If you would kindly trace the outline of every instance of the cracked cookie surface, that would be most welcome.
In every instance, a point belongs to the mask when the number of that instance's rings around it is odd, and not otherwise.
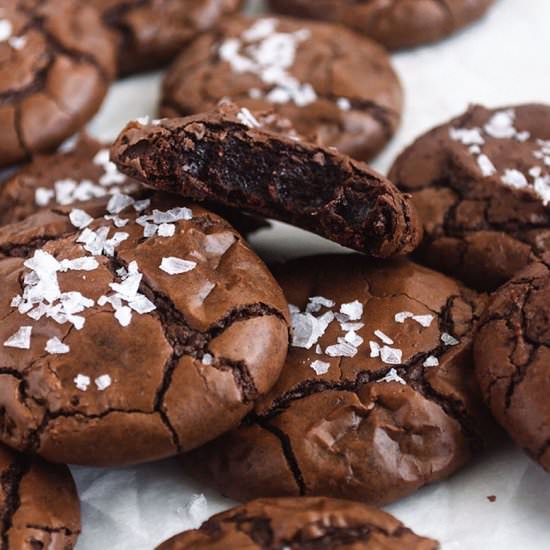
[[[218,29],[198,38],[177,58],[164,79],[160,112],[164,116],[185,116],[213,109],[223,97],[255,111],[274,110],[281,116],[290,120],[298,133],[323,146],[335,147],[342,152],[360,160],[371,158],[390,140],[399,123],[402,105],[401,87],[386,52],[374,42],[337,25],[290,19],[233,17],[221,23]]]
[[[304,228],[346,246],[377,257],[403,255],[412,251],[421,239],[420,221],[408,197],[400,193],[391,182],[364,164],[328,148],[324,148],[265,129],[254,115],[244,108],[239,111],[234,105],[225,105],[211,113],[176,119],[163,119],[147,126],[132,122],[123,130],[111,149],[111,157],[121,171],[152,187],[220,205],[239,208],[249,213],[276,219]]]
[[[338,22],[365,34],[390,49],[408,48],[440,40],[482,17],[495,0],[336,0],[268,0],[275,11],[295,16]]]
[[[484,397],[494,416],[520,446],[546,470],[550,472],[550,409],[548,399],[550,383],[550,268],[548,264],[538,262],[530,265],[494,294],[485,314],[475,340],[475,355],[476,371]]]
[[[360,256],[321,256],[290,262],[275,273],[291,305],[293,328],[292,346],[279,381],[237,428],[183,458],[186,466],[226,495],[241,501],[260,496],[316,495],[359,500],[375,505],[386,504],[412,493],[425,484],[447,477],[467,463],[478,447],[480,410],[471,354],[472,332],[485,300],[449,278],[404,260],[377,265]]]
[[[156,550],[183,550],[187,549],[232,550],[240,549],[255,550],[312,550],[316,549],[397,550],[406,548],[410,550],[436,550],[439,546],[436,541],[418,536],[391,515],[359,503],[325,498],[304,497],[298,498],[259,499],[213,516],[198,529],[182,533],[160,545]]]
[[[213,27],[220,18],[238,10],[242,4],[242,0],[92,0],[89,4],[97,8],[100,12],[105,23],[117,33],[119,73],[126,74],[157,68],[165,64],[181,51],[183,47],[199,34]]]
[[[531,262],[550,258],[550,106],[533,104],[489,110],[481,106],[473,106],[463,115],[423,135],[400,155],[388,176],[402,191],[410,193],[424,224],[424,240],[416,254],[421,262],[462,280],[470,286],[483,290],[494,290]]]
[[[121,194],[114,197],[109,218],[91,222],[79,214],[71,219],[81,230],[67,237],[51,235],[34,250],[32,240],[22,255],[20,246],[4,246],[0,268],[3,284],[0,293],[1,322],[0,333],[0,376],[2,385],[0,439],[12,447],[39,454],[52,461],[96,465],[112,465],[144,462],[189,450],[235,426],[251,408],[255,400],[273,385],[283,364],[288,342],[287,306],[282,292],[264,265],[225,220],[195,205],[187,209],[155,196],[151,204]]]
[[[22,455],[0,446],[0,513],[2,529],[0,547],[4,550],[70,550],[74,548],[80,531],[80,506],[74,482],[67,466],[48,464],[39,459]]]
[[[0,18],[8,31],[0,43],[0,124],[2,131],[0,138],[0,167],[19,162],[37,152],[50,151],[80,129],[98,111],[114,74],[115,64],[113,40],[94,9],[76,0],[9,0],[3,3]]]

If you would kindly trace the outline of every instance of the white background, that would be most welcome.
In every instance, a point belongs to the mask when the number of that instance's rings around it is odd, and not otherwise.
[[[393,55],[395,66],[402,80],[406,98],[405,112],[401,129],[391,144],[372,165],[385,173],[399,151],[421,132],[462,112],[471,101],[494,107],[523,102],[550,102],[550,0],[498,0],[487,18],[452,38],[438,44]],[[531,462],[498,433],[488,451],[474,463],[450,480],[427,488],[388,509],[418,532],[440,539],[443,550],[546,550],[550,548],[550,475]],[[197,518],[189,515],[188,505],[194,494],[205,493],[208,504],[207,516],[228,507],[232,503],[186,477],[176,459],[139,467],[111,470],[73,468],[82,500],[83,532],[77,550],[149,550],[169,536],[196,525]],[[90,125],[90,132],[104,139],[113,138],[129,119],[145,115],[155,115],[158,101],[160,75],[156,73],[124,80],[114,85],[102,110]],[[258,250],[271,256],[283,257],[339,249],[335,245],[293,228],[276,223],[274,229],[262,232],[252,240]],[[496,495],[496,503],[488,502],[488,495]]]

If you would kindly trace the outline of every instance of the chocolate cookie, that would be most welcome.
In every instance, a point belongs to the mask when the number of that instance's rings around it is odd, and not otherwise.
[[[1,537],[3,550],[72,550],[80,532],[80,506],[74,483],[68,468],[64,465],[54,466],[37,459],[16,453],[0,445],[0,515],[2,524]]]
[[[320,19],[342,23],[367,35],[390,49],[408,48],[440,40],[482,17],[495,0],[397,0],[389,2],[384,0],[268,0],[275,11],[291,15],[315,19]]]
[[[114,74],[115,66],[114,49],[111,37],[94,9],[77,0],[4,0],[0,17],[0,126],[2,130],[0,138],[0,167],[16,163],[38,152],[51,150],[80,129],[98,111]]]
[[[475,342],[475,358],[477,375],[486,401],[495,417],[518,444],[546,469],[550,472],[550,405],[548,399],[550,383],[550,267],[547,263],[533,263],[495,293],[485,314]]]
[[[239,10],[242,0],[93,0],[89,3],[96,7],[102,15],[104,22],[115,31],[118,39],[118,55],[119,73],[126,74],[156,68],[163,65],[180,52],[182,48],[200,33],[214,26],[220,17]]]
[[[532,261],[550,256],[550,107],[543,105],[525,105],[493,110],[474,105],[463,115],[427,133],[404,151],[394,164],[389,177],[401,189],[412,194],[414,203],[423,219],[425,236],[417,257],[424,263],[461,279],[471,286],[485,290],[495,289]]]
[[[228,98],[253,111],[260,111],[274,108],[278,114],[291,120],[297,132],[322,145],[335,147],[344,153],[361,160],[373,157],[390,139],[398,126],[402,105],[401,87],[386,52],[372,41],[336,25],[289,19],[234,17],[222,23],[218,29],[199,38],[184,50],[168,72],[163,85],[161,112],[164,116],[183,116],[212,110],[221,98]]]
[[[274,549],[304,550],[317,548],[369,550],[435,550],[440,547],[436,541],[418,536],[391,515],[359,503],[332,499],[307,497],[299,498],[259,499],[213,516],[198,529],[184,532],[161,544],[156,550],[207,549],[211,550]]]
[[[225,221],[197,206],[165,208],[156,196],[151,204],[118,193],[108,205],[109,218],[92,221],[84,210],[72,209],[69,220],[81,230],[70,236],[47,235],[41,240],[2,246],[6,257],[0,261],[0,317],[0,361],[2,365],[0,406],[3,418],[0,428],[0,439],[12,447],[41,455],[54,462],[99,465],[136,463],[173,455],[193,448],[237,425],[259,396],[269,390],[278,377],[286,355],[288,339],[287,306],[282,292],[264,265]],[[21,246],[29,259],[21,258]]]
[[[408,253],[414,249],[421,236],[417,216],[407,197],[401,194],[392,183],[362,163],[354,161],[331,149],[323,148],[264,129],[251,112],[245,109],[235,111],[233,106],[225,105],[220,111],[178,119],[165,119],[151,125],[130,123],[116,140],[111,150],[111,157],[120,170],[152,187],[227,206],[241,208],[250,213],[278,219],[312,231],[341,244],[375,256],[384,257]]]
[[[479,403],[471,356],[471,335],[484,301],[451,279],[405,260],[375,265],[359,255],[349,256],[321,256],[290,262],[277,274],[292,308],[293,341],[282,375],[273,390],[259,401],[240,427],[185,457],[186,466],[231,498],[242,500],[263,496],[311,495],[355,499],[379,506],[409,495],[425,484],[448,477],[468,462],[478,445]]]

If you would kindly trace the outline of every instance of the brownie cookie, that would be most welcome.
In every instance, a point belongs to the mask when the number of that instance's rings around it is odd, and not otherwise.
[[[424,223],[424,242],[416,253],[423,263],[461,279],[471,286],[484,290],[494,290],[533,260],[550,258],[550,107],[544,105],[525,105],[494,110],[474,105],[463,115],[425,134],[400,155],[390,173],[390,179],[402,190],[410,193]]]
[[[173,455],[193,448],[237,425],[259,396],[269,390],[278,377],[286,355],[288,340],[287,307],[283,293],[263,264],[225,220],[197,206],[165,208],[159,197],[138,201],[119,193],[109,202],[107,219],[92,220],[83,209],[71,209],[69,219],[80,230],[69,236],[56,237],[50,234],[29,243],[3,244],[4,258],[0,260],[0,275],[3,283],[0,293],[0,361],[2,365],[0,405],[2,416],[0,439],[12,447],[42,455],[51,461],[95,465],[112,465],[136,463]]]
[[[388,2],[388,0],[268,0],[275,11],[295,16],[332,21],[342,23],[367,35],[390,49],[408,48],[440,40],[482,17],[495,0],[396,0]]]
[[[344,153],[361,160],[373,157],[390,139],[398,126],[402,105],[401,87],[386,52],[374,42],[337,25],[289,19],[235,17],[223,22],[217,30],[200,37],[184,50],[168,72],[163,85],[161,112],[164,116],[183,116],[212,110],[221,98],[228,98],[253,111],[275,109],[278,114],[291,120],[297,132],[322,145],[335,147]]]
[[[242,500],[263,496],[287,496],[308,495],[355,499],[380,506],[410,494],[425,484],[448,477],[468,462],[478,445],[479,403],[471,355],[472,332],[484,300],[451,279],[405,260],[376,264],[359,255],[345,256],[319,256],[290,262],[277,274],[292,308],[293,341],[282,375],[273,390],[259,401],[240,427],[184,458],[186,466],[231,498]]]
[[[475,359],[477,375],[486,401],[495,417],[518,444],[548,471],[550,471],[550,404],[548,398],[550,390],[550,265],[540,262],[531,264],[495,293],[485,314],[475,342]]]
[[[98,110],[114,74],[115,67],[114,48],[110,35],[94,9],[77,0],[4,0],[0,14],[0,126],[2,130],[0,138],[0,167],[19,162],[37,152],[52,150],[67,138],[79,130]]]
[[[323,148],[267,130],[250,111],[244,108],[239,111],[230,105],[224,105],[216,112],[177,119],[165,119],[149,126],[131,122],[116,140],[111,150],[111,157],[121,171],[142,181],[149,186],[201,200],[242,209],[250,213],[281,220],[312,231],[341,244],[378,257],[406,254],[414,249],[422,236],[417,216],[407,196],[401,194],[392,183],[362,163],[353,160],[331,149]]]
[[[236,11],[240,8],[241,0],[92,0],[89,4],[95,6],[101,13],[105,23],[116,32],[118,43],[118,57],[119,73],[126,74],[161,67],[180,52],[182,48],[200,33],[214,26],[222,16]]]
[[[391,515],[360,503],[324,498],[299,498],[259,499],[218,514],[207,521],[198,529],[187,531],[176,536],[160,545],[157,550],[207,549],[211,550],[272,549],[304,550],[316,548],[370,550],[436,550],[439,546],[436,541],[418,536]]]
[[[48,464],[39,459],[16,453],[0,445],[0,515],[2,524],[1,545],[3,550],[70,550],[74,548],[80,531],[80,506],[75,486],[69,470],[66,466]]]

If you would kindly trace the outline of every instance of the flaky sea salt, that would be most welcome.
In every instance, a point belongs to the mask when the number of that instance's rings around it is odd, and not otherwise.
[[[394,320],[398,323],[405,323],[406,320],[413,317],[415,315],[411,312],[407,311],[403,311],[396,314],[395,313]]]
[[[302,313],[298,311],[291,312],[292,322],[292,346],[309,349],[318,342],[325,332],[330,323],[334,320],[334,313],[331,311],[326,312],[318,318],[307,312]]]
[[[73,380],[75,385],[78,390],[82,391],[86,391],[91,382],[91,381],[90,377],[82,374],[78,374]]]
[[[386,375],[386,376],[377,381],[380,383],[385,383],[396,382],[403,385],[406,385],[406,381],[401,377],[397,373],[396,369],[392,368]]]
[[[2,344],[6,347],[21,349],[30,349],[31,343],[32,326],[22,326],[11,336]]]
[[[209,353],[205,353],[203,356],[201,361],[203,365],[208,366],[212,365],[214,361],[214,357],[210,354]]]
[[[432,355],[432,356],[427,357],[425,361],[423,362],[423,366],[428,368],[431,367],[435,367],[439,366],[439,359],[436,357]]]
[[[495,113],[484,127],[485,132],[492,137],[500,139],[506,139],[513,138],[517,132],[514,127],[515,113],[513,110],[507,110],[505,111],[500,111]]]
[[[370,353],[370,357],[373,358],[378,358],[380,355],[381,346],[375,341],[369,341]]]
[[[35,191],[35,202],[37,206],[44,207],[48,205],[50,201],[54,198],[55,194],[54,190],[42,187],[38,187]]]
[[[132,313],[131,309],[127,306],[122,306],[115,311],[114,315],[117,320],[121,326],[126,327],[130,325],[132,318]]]
[[[314,370],[317,375],[323,375],[327,373],[330,367],[330,363],[318,360],[314,360],[310,365],[310,367]]]
[[[57,337],[51,337],[47,342],[45,347],[45,351],[50,354],[66,354],[70,352],[69,346],[65,344]]]
[[[347,357],[351,358],[355,356],[358,351],[356,347],[352,345],[347,342],[342,338],[338,338],[338,343],[327,347],[325,350],[325,354],[331,357]]]
[[[94,381],[94,382],[96,386],[99,391],[103,391],[107,389],[112,384],[112,380],[110,376],[111,375],[105,374],[98,376]]]
[[[158,236],[161,237],[170,237],[174,236],[176,228],[177,227],[173,224],[165,223],[158,225]]]
[[[315,313],[321,310],[322,307],[331,308],[335,306],[335,302],[329,299],[322,296],[309,297],[308,304],[306,307],[306,311],[311,313]]]
[[[450,346],[455,346],[459,344],[459,339],[458,341],[455,337],[445,332],[441,334],[441,340],[445,345]]]
[[[449,136],[453,141],[457,141],[465,145],[483,145],[485,141],[482,135],[482,132],[480,128],[455,128],[451,127],[449,131]]]
[[[402,363],[402,350],[394,348],[387,346],[383,346],[380,350],[380,357],[383,363],[390,364],[398,365]]]
[[[75,208],[76,209],[72,209],[69,215],[69,218],[73,226],[79,229],[82,229],[88,226],[94,219],[83,210]]]
[[[484,177],[489,177],[496,174],[496,169],[494,165],[487,155],[481,153],[477,158],[477,163],[481,172]]]
[[[241,108],[237,115],[238,120],[243,124],[251,128],[260,128],[261,125],[254,115],[251,113],[249,109],[245,108]]]
[[[384,344],[392,345],[394,344],[394,340],[385,334],[383,331],[379,330],[374,330],[374,335],[380,339]]]
[[[350,330],[352,331],[348,331],[344,337],[345,341],[353,346],[357,348],[364,342],[364,339],[355,332],[356,331]]]
[[[348,316],[348,321],[359,321],[363,314],[363,304],[357,300],[349,303],[345,303],[341,305],[340,309],[340,313]]]
[[[501,177],[502,182],[507,185],[514,188],[518,189],[522,189],[528,187],[528,181],[525,175],[521,172],[515,169],[507,169]]]
[[[174,275],[181,274],[191,271],[196,268],[197,264],[196,262],[183,259],[175,257],[163,257],[159,268],[163,271],[170,275]]]
[[[124,210],[128,207],[134,204],[135,200],[131,196],[121,193],[115,193],[110,199],[107,206],[107,211],[111,214],[118,214]]]
[[[430,314],[425,314],[427,315],[415,315],[411,318],[425,328],[429,328],[434,320],[434,316]]]

